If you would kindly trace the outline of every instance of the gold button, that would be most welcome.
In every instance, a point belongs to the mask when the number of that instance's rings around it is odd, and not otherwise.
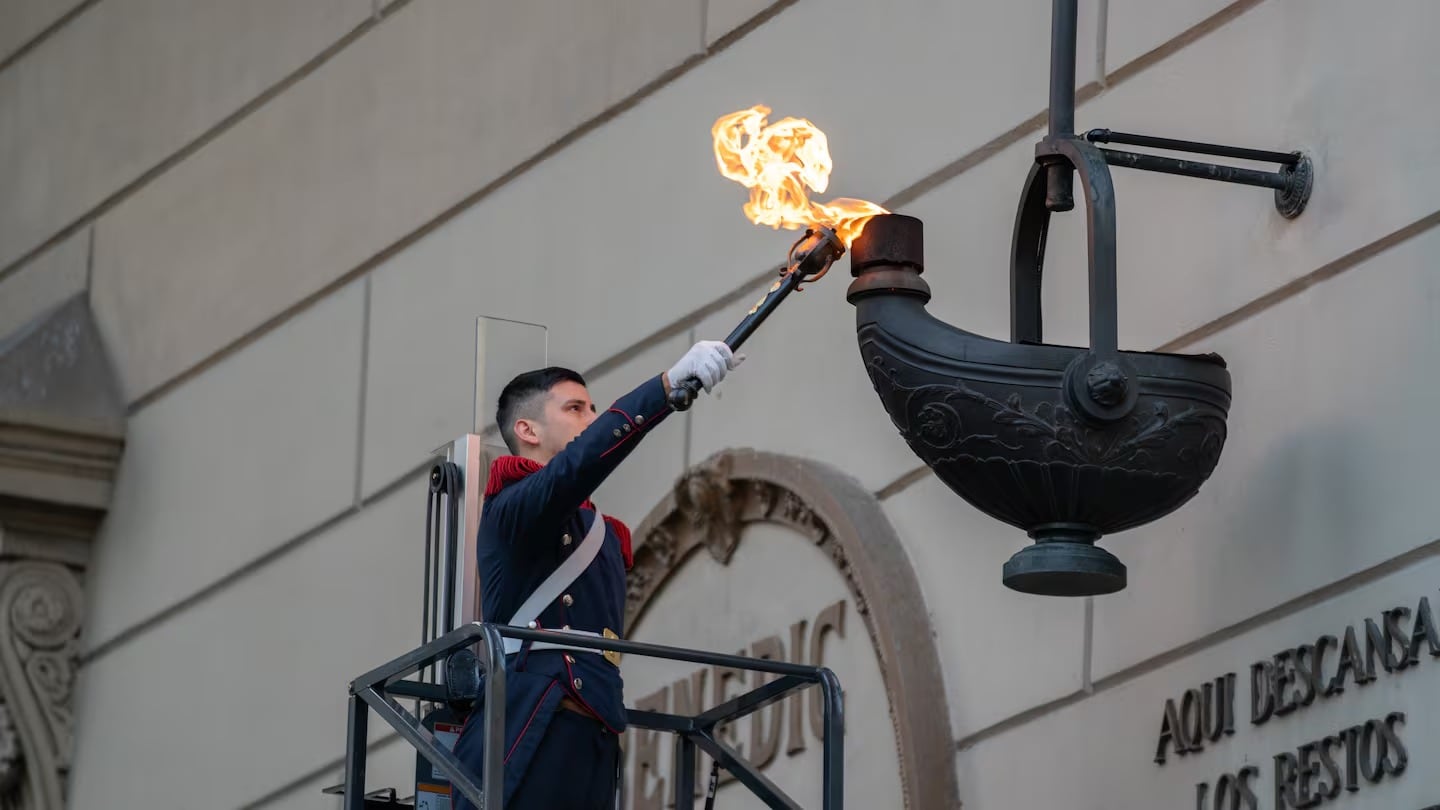
[[[572,682],[575,689],[578,691],[582,689],[582,680],[577,677]]]
[[[538,628],[537,622],[532,620],[533,621],[528,622],[528,628],[533,630]]]
[[[570,631],[571,627],[567,624],[562,627],[562,630],[566,631]]]
[[[562,599],[563,604],[568,607],[573,605],[574,601],[573,597],[569,594],[565,594]]]
[[[570,664],[574,664],[575,660],[572,655],[567,654],[565,657],[566,662]]]
[[[635,417],[635,421],[637,425],[643,425],[645,420],[642,414]]]
[[[627,424],[623,426],[623,428],[624,432],[628,433],[631,429],[631,425]]]
[[[613,430],[613,435],[618,438],[622,436],[622,434],[621,429],[617,428]]]
[[[567,533],[562,536],[562,545],[568,546],[572,543],[572,539],[570,534]]]

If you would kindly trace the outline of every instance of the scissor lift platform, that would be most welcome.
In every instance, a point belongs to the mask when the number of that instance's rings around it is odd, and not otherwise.
[[[677,774],[674,796],[675,810],[694,810],[697,751],[703,751],[769,807],[796,810],[801,806],[717,735],[717,727],[759,710],[810,685],[818,686],[822,699],[822,810],[841,810],[843,803],[843,695],[837,676],[827,668],[658,645],[477,622],[460,627],[355,679],[350,685],[345,782],[324,792],[342,794],[344,810],[383,810],[413,806],[413,800],[398,798],[393,788],[365,793],[367,723],[372,710],[390,725],[460,793],[485,810],[502,810],[505,669],[504,638],[552,642],[633,656],[671,660],[760,672],[778,676],[764,685],[694,716],[628,709],[629,726],[674,733]],[[480,775],[469,771],[421,720],[400,704],[397,698],[413,698],[467,710],[484,691],[485,759]],[[444,685],[405,679],[438,662],[446,673]]]

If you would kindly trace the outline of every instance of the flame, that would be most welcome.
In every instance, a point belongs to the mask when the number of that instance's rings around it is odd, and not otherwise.
[[[840,197],[825,204],[810,201],[806,187],[820,194],[826,190],[832,166],[826,135],[808,120],[788,117],[767,126],[766,119],[771,110],[762,104],[719,117],[712,128],[715,155],[720,173],[752,190],[743,211],[753,223],[777,228],[796,229],[819,225],[833,229],[847,249],[871,217],[889,212],[873,202]]]

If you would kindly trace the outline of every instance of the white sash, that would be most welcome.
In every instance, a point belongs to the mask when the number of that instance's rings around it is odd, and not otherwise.
[[[596,509],[594,520],[581,545],[531,594],[510,619],[509,625],[526,627],[575,582],[598,556],[606,536],[606,525],[603,515]],[[598,653],[602,651],[549,642],[533,642],[530,649],[578,649],[585,652]],[[506,655],[519,652],[524,643],[521,639],[505,638],[504,642]],[[598,633],[576,630],[557,631],[592,637],[601,637]]]

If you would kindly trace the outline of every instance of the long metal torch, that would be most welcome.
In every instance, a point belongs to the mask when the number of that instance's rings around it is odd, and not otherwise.
[[[732,351],[737,350],[743,343],[791,292],[799,288],[801,284],[817,280],[827,272],[831,264],[844,254],[846,248],[832,229],[822,227],[809,230],[791,249],[787,267],[781,271],[781,279],[773,284],[764,296],[747,314],[724,341]],[[703,386],[698,378],[690,377],[673,385],[668,397],[669,404],[677,411],[688,410]]]

